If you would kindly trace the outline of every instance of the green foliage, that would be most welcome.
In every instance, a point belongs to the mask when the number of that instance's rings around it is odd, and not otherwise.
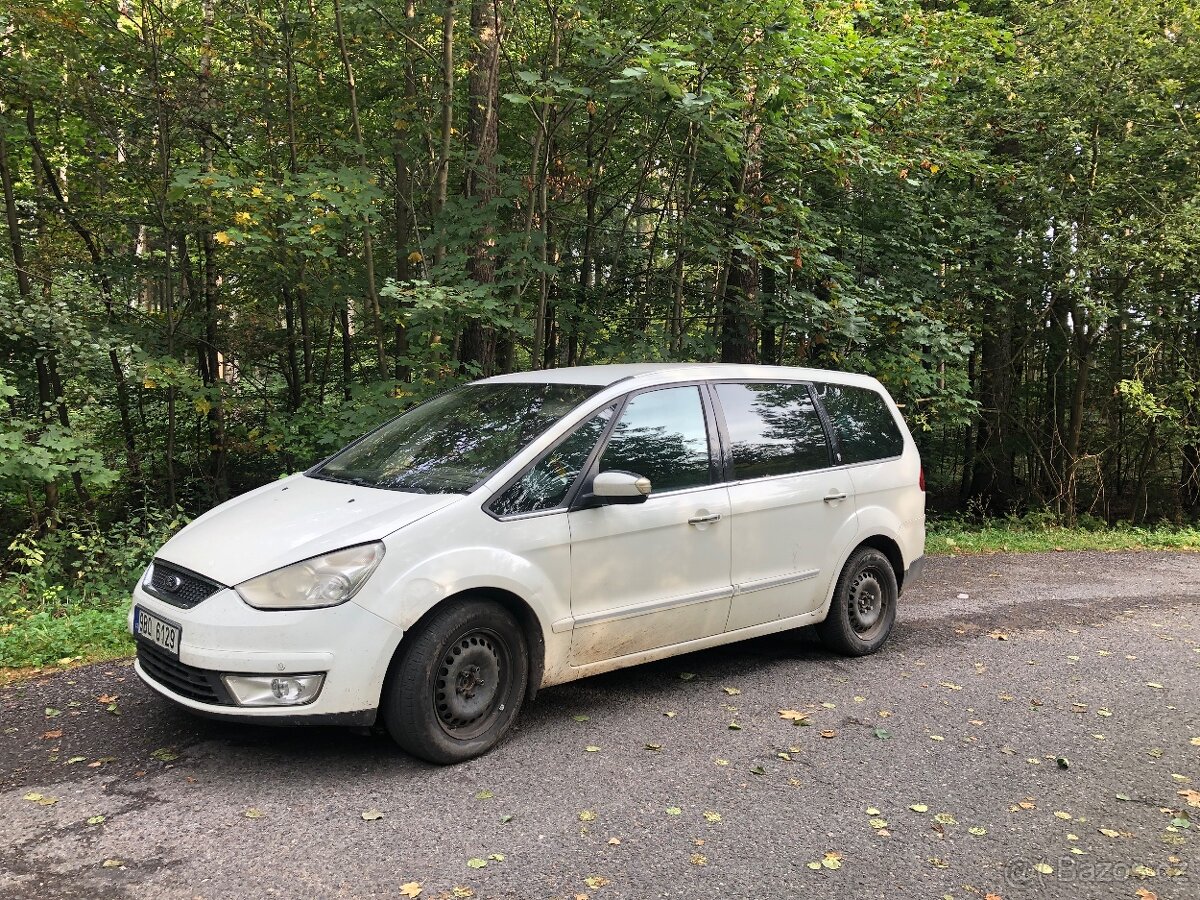
[[[930,520],[927,535],[927,552],[932,555],[953,555],[1016,552],[1161,550],[1200,551],[1200,528],[1162,524],[1149,526],[1109,525],[1101,520],[1083,516],[1075,527],[1065,527],[1055,514],[1043,512],[1002,519],[966,520],[959,518],[939,518]]]

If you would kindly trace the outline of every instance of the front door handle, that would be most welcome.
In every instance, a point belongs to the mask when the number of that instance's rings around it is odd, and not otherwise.
[[[700,525],[712,523],[719,521],[721,518],[721,513],[713,513],[711,514],[695,516],[688,519],[688,525]]]
[[[847,499],[848,495],[845,491],[841,492],[836,492],[828,494],[823,498],[825,503],[835,503]]]

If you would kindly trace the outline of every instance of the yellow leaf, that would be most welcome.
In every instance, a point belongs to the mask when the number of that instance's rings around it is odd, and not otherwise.
[[[224,246],[230,245],[234,243],[233,239],[224,231],[219,231],[214,234],[213,237],[216,242]]]
[[[264,196],[263,190],[258,186],[254,186],[251,190],[251,195],[257,198],[260,198]]]
[[[145,377],[143,384],[144,389],[152,389],[156,387],[156,382],[153,378]]]
[[[418,251],[414,251],[409,254],[407,258],[409,263],[413,264],[421,262],[424,256]]]
[[[400,888],[400,896],[408,898],[417,898],[422,892],[422,885],[418,882],[413,881],[403,884]]]
[[[240,225],[249,225],[252,221],[252,217],[248,212],[240,211],[234,214],[234,221]]]

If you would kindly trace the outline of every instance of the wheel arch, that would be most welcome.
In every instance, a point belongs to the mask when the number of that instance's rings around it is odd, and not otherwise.
[[[529,671],[525,702],[532,702],[541,684],[545,662],[545,639],[541,622],[532,607],[516,593],[502,588],[485,586],[463,589],[447,596],[428,608],[404,633],[390,660],[383,683],[383,690],[387,691],[393,680],[394,671],[414,638],[423,628],[426,622],[445,608],[446,604],[469,596],[491,600],[509,611],[519,623],[526,637]]]
[[[903,554],[898,542],[885,534],[875,534],[859,542],[850,555],[864,547],[870,547],[878,550],[886,556],[890,563],[895,575],[898,589],[902,590],[905,574]]]

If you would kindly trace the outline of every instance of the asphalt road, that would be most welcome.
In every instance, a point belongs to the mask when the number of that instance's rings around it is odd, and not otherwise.
[[[804,631],[702,652],[544,691],[503,746],[484,758],[452,768],[434,768],[401,755],[385,739],[329,730],[281,730],[216,724],[191,718],[154,699],[125,663],[92,666],[0,689],[0,898],[400,897],[403,885],[419,883],[422,897],[587,898],[984,897],[1197,898],[1200,883],[1200,554],[1060,554],[933,559],[924,584],[904,597],[892,642],[873,658],[833,658]],[[779,710],[807,712],[811,727],[795,727]]]

